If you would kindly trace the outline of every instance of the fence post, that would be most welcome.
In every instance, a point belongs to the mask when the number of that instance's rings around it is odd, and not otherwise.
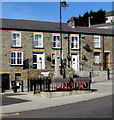
[[[110,71],[111,70],[107,69],[107,79],[110,80]]]
[[[48,81],[48,91],[50,91],[50,82],[51,82],[49,78],[47,79]]]
[[[92,72],[90,70],[90,76],[89,74],[91,84],[92,82]]]
[[[30,80],[28,78],[27,80],[28,92],[30,89],[29,90],[30,85]]]
[[[40,90],[42,93],[42,78],[39,78],[40,82]]]
[[[22,81],[22,85],[21,92],[25,92],[23,90],[23,79]]]
[[[89,82],[89,91],[91,88],[91,80],[87,82]]]
[[[34,95],[36,92],[35,93],[36,90],[36,78],[34,81]]]
[[[33,91],[33,80],[31,78],[30,83],[30,91]]]

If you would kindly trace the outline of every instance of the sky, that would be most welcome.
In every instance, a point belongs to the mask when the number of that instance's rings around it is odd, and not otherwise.
[[[2,0],[1,5],[2,6],[1,9],[2,13],[0,17],[2,18],[17,19],[34,20],[42,21],[59,22],[60,20],[60,13],[59,2],[3,2]],[[68,22],[66,21],[72,17],[79,17],[77,16],[82,15],[86,12],[90,12],[90,10],[95,11],[97,11],[101,9],[106,11],[112,11],[112,2],[71,2],[70,0],[66,0],[69,6],[65,8],[62,8],[62,22]]]

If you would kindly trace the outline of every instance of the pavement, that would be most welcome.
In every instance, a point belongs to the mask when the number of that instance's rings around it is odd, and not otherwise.
[[[76,103],[77,103],[90,100],[103,97],[107,96],[112,95],[112,86],[113,82],[112,78],[109,80],[108,81],[106,76],[96,76],[98,77],[94,77],[92,80],[91,88],[95,90],[97,90],[90,93],[81,94],[73,95],[58,97],[50,98],[34,96],[30,94],[27,94],[27,92],[21,93],[25,95],[13,95],[15,96],[11,95],[10,97],[10,95],[7,97],[14,98],[25,100],[29,100],[28,102],[24,102],[20,103],[7,105],[3,106],[0,106],[0,110],[3,111],[0,113],[4,114],[15,113],[17,114],[19,112],[33,110],[37,109],[41,109],[51,107],[63,105],[67,104]],[[3,93],[5,94],[9,94],[10,92],[8,93]]]

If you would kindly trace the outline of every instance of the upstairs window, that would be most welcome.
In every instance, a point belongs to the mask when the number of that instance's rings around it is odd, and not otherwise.
[[[43,35],[41,34],[35,33],[34,36],[34,47],[37,48],[43,48]]]
[[[53,35],[53,39],[52,43],[53,41],[52,47],[55,48],[61,48],[60,36],[58,35]]]
[[[94,48],[100,48],[101,47],[100,42],[100,36],[94,36]]]
[[[71,49],[79,49],[79,37],[77,36],[71,36]]]
[[[23,65],[23,52],[17,51],[12,51],[10,54],[10,64],[13,65]]]
[[[12,47],[21,47],[21,33],[15,32],[13,32],[12,35]]]

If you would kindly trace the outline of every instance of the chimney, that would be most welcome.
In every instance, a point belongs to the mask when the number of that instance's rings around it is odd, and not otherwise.
[[[68,26],[72,28],[75,28],[75,22],[73,18],[71,18],[68,22]]]

